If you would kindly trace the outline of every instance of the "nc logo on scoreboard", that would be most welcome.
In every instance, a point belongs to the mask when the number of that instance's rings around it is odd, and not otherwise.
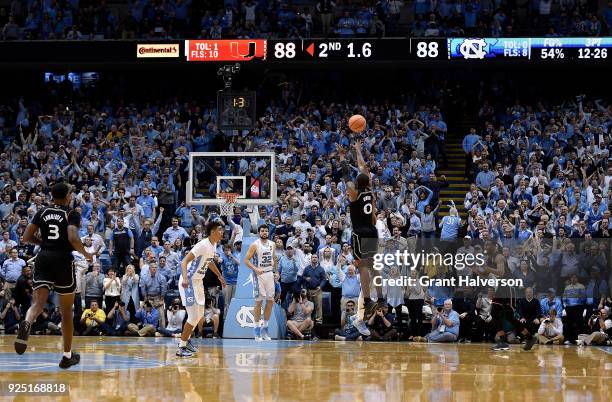
[[[465,59],[483,59],[487,53],[486,48],[488,43],[483,39],[465,39],[460,46],[459,50]]]

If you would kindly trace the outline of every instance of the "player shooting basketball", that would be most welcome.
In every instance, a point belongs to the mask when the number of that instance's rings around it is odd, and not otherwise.
[[[363,297],[363,309],[359,308],[358,319],[354,324],[363,335],[368,336],[369,332],[362,320],[369,318],[377,305],[370,298],[371,272],[373,268],[373,263],[372,259],[377,250],[378,244],[378,233],[375,226],[376,220],[376,213],[375,198],[371,188],[370,172],[363,157],[361,141],[357,141],[354,146],[357,163],[360,172],[353,184],[350,178],[345,178],[347,192],[350,202],[350,217],[352,224],[352,241],[355,257],[355,261],[360,273],[361,292],[360,301]],[[343,172],[349,172],[348,163],[346,159],[346,150],[338,146],[339,156]],[[377,288],[378,299],[382,299],[381,290]]]

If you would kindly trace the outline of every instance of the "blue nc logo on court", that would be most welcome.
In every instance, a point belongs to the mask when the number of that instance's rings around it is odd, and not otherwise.
[[[245,327],[254,328],[255,326],[254,317],[253,313],[254,307],[243,306],[241,306],[236,315],[236,320],[240,326],[240,327],[245,328]],[[262,305],[261,311],[262,309],[261,316],[263,316],[263,311],[264,309]]]

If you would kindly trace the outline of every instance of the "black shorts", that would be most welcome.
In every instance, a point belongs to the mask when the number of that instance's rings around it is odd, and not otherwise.
[[[33,274],[33,289],[37,289],[42,287],[46,287],[51,290],[55,290],[56,294],[67,294],[74,293],[76,288],[76,279],[73,264],[73,255],[64,251],[59,252],[49,251],[42,251],[37,254]]]
[[[378,250],[378,234],[375,228],[372,230],[354,231],[352,234],[352,241],[353,251],[356,259],[360,260],[372,258],[374,257]]]

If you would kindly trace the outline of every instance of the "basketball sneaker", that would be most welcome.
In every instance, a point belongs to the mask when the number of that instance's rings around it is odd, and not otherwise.
[[[271,341],[272,339],[269,334],[268,329],[267,327],[263,327],[262,329],[261,327],[261,337],[262,337],[264,341]]]
[[[364,318],[362,319],[366,320],[369,319],[376,309],[378,305],[377,301],[368,300],[370,301],[364,305]]]
[[[534,338],[533,336],[528,339],[527,338],[524,347],[523,345],[523,350],[528,351],[532,349],[536,342],[535,336]]]
[[[367,327],[364,321],[363,320],[359,320],[357,316],[353,315],[353,316],[349,317],[353,325],[362,335],[366,336],[370,336],[371,334],[370,330]]]
[[[186,357],[191,357],[194,355],[185,347],[179,347],[176,353],[176,356],[181,357],[188,358]]]
[[[197,353],[198,351],[197,347],[192,343],[190,339],[189,339],[185,347],[190,353]]]
[[[502,351],[509,350],[509,344],[505,342],[499,342],[499,343],[495,345],[492,349],[494,351]]]
[[[262,341],[263,339],[261,335],[261,327],[255,327],[254,330],[254,337],[255,341]]]
[[[63,369],[66,369],[74,365],[75,365],[79,364],[80,360],[80,356],[78,353],[72,352],[71,357],[69,359],[64,356],[60,362],[59,367]]]
[[[24,353],[26,350],[31,327],[31,323],[24,320],[20,322],[16,340],[14,342],[14,346],[16,353],[20,355]]]

